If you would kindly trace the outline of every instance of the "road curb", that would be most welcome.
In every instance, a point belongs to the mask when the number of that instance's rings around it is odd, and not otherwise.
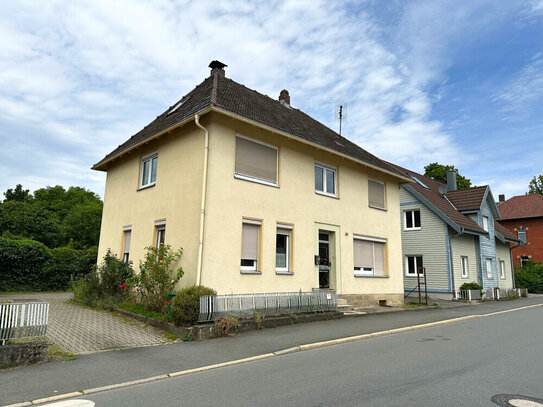
[[[31,402],[32,405],[41,404],[60,400],[70,398],[81,396],[83,393],[79,391],[75,392],[67,393],[44,398],[33,400]]]
[[[216,364],[146,378],[115,384],[103,386],[75,392],[67,393],[15,404],[5,405],[2,407],[24,407],[46,403],[109,390],[122,388],[145,383],[211,370],[274,357],[293,353],[369,339],[433,327],[448,325],[468,320],[491,316],[543,306],[543,304],[536,304],[527,306],[483,314],[476,314],[433,322],[415,325],[370,333],[301,345],[273,352]]]
[[[273,357],[275,356],[274,353],[269,353],[246,358],[215,364],[197,368],[171,373],[167,374],[168,377],[176,377],[189,374],[201,372],[209,370],[217,369],[217,368],[230,366],[244,363]]]
[[[90,394],[108,390],[120,388],[150,382],[158,380],[165,379],[169,377],[166,373],[163,375],[155,376],[147,378],[135,380],[127,382],[116,384],[109,385],[93,388],[87,390],[83,390],[83,394]]]

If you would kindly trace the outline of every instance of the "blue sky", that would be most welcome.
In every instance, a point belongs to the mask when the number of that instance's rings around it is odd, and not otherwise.
[[[519,195],[527,191],[530,178],[543,172],[543,0],[525,1],[274,1],[262,2],[192,1],[7,1],[0,4],[0,192],[19,183],[32,190],[49,185],[84,186],[103,196],[106,175],[89,168],[208,76],[208,63],[215,58],[228,64],[227,76],[275,99],[283,87],[290,91],[291,103],[333,129],[339,129],[333,112],[340,103],[347,107],[342,134],[382,158],[422,173],[425,165],[434,161],[454,165],[476,185],[490,184],[494,194]]]

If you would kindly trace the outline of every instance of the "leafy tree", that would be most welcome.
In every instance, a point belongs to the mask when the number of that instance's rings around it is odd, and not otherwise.
[[[76,249],[90,248],[98,245],[100,232],[103,203],[100,201],[96,202],[83,203],[73,206],[64,219],[62,226],[65,237],[71,246]]]
[[[534,176],[532,180],[530,181],[528,194],[538,194],[543,195],[543,174],[538,175],[540,176]]]
[[[61,223],[74,206],[80,204],[85,204],[95,202],[101,202],[100,198],[93,192],[80,187],[70,187],[67,191],[61,186],[58,185],[54,187],[48,187],[39,189],[34,192],[34,199],[36,204],[56,214]]]
[[[4,194],[5,197],[4,202],[14,201],[19,202],[28,202],[32,200],[32,196],[29,191],[27,188],[27,190],[23,190],[23,188],[21,184],[17,184],[15,188],[13,189],[11,188],[7,190]]]
[[[9,201],[0,205],[0,235],[6,233],[38,241],[51,248],[57,247],[64,242],[63,234],[58,219],[54,213],[42,208],[37,208],[32,204],[24,202],[13,201]]]
[[[424,167],[425,171],[424,175],[442,183],[447,184],[447,171],[456,169],[451,165],[443,165],[436,162],[435,163],[431,163]],[[472,186],[470,179],[468,179],[461,175],[457,171],[456,177],[458,190],[467,189]]]

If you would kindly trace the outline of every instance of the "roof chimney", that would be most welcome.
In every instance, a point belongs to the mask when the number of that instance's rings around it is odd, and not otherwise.
[[[225,70],[222,68],[227,67],[227,65],[217,60],[213,60],[209,65],[211,69],[210,76],[212,76],[216,73],[224,77],[225,75]]]
[[[505,196],[504,194],[500,194],[499,197],[499,202],[505,202]]]
[[[453,169],[454,170],[448,170],[447,173],[447,185],[448,191],[453,191],[457,190],[457,179],[456,181],[457,170]]]
[[[288,107],[290,107],[290,98],[288,90],[284,89],[280,92],[280,94],[278,100],[284,105],[285,105]]]

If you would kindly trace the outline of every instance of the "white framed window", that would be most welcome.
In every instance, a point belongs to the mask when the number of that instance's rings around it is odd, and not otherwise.
[[[328,195],[330,196],[337,197],[337,169],[333,167],[324,165],[323,164],[315,163],[315,191],[320,194]]]
[[[370,179],[368,181],[368,198],[369,206],[373,208],[382,209],[386,209],[385,186],[383,182]]]
[[[502,279],[506,279],[505,265],[505,261],[504,260],[500,260],[499,262],[500,266],[500,278]]]
[[[382,239],[377,239],[361,236],[354,236],[353,242],[354,250],[354,273],[355,277],[372,276],[385,276],[385,248],[386,240]]]
[[[493,277],[492,272],[492,259],[488,258],[485,260],[486,268],[487,278],[490,279],[494,278]]]
[[[278,224],[276,234],[276,272],[281,273],[289,273],[291,270],[290,264],[291,262],[291,249],[292,227],[291,225],[286,225]]]
[[[278,174],[278,147],[239,135],[236,135],[235,169],[234,178],[242,179],[272,186],[277,186]]]
[[[469,264],[468,257],[466,256],[461,256],[461,274],[462,278],[468,278],[469,276]]]
[[[489,230],[489,218],[487,216],[483,216],[483,229],[488,232]]]
[[[243,219],[242,228],[242,246],[240,270],[243,272],[258,272],[259,248],[260,233],[261,225],[261,220]]]
[[[129,259],[130,248],[131,236],[131,229],[130,227],[127,227],[123,228],[123,241],[124,239],[123,248],[123,262],[128,263]]]
[[[156,152],[145,156],[141,159],[140,174],[140,188],[148,187],[156,184],[157,171],[158,153]]]
[[[406,276],[417,276],[417,271],[418,271],[420,267],[424,267],[423,264],[423,257],[419,255],[409,255],[405,257],[406,267]],[[420,275],[424,275],[424,271],[422,268],[420,271]]]
[[[518,237],[520,241],[521,239],[522,244],[526,244],[527,242],[527,236],[526,229],[520,228],[518,230]]]
[[[156,236],[155,245],[156,248],[161,248],[159,247],[165,244],[165,239],[166,221],[164,220],[155,221]]]
[[[416,209],[418,210],[409,210],[404,212],[404,229],[407,230],[420,230],[421,228],[421,217],[420,210]]]

